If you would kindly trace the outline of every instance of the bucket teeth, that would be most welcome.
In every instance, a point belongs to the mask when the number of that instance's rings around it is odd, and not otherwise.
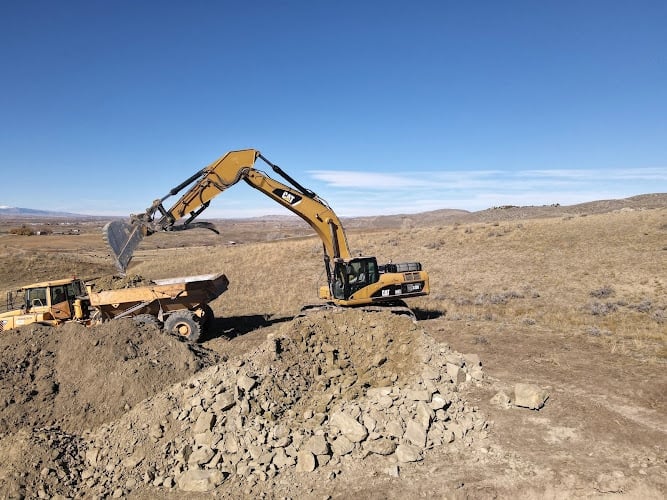
[[[111,252],[111,256],[117,269],[124,275],[134,252],[142,240],[145,234],[144,226],[138,225],[134,225],[122,220],[116,220],[106,224],[103,229],[103,238]]]

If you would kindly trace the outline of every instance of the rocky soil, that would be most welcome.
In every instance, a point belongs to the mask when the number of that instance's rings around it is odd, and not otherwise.
[[[284,324],[254,351],[228,359],[129,321],[115,322],[89,329],[70,324],[57,329],[38,327],[20,329],[2,337],[2,417],[0,496],[22,498],[84,497],[89,498],[125,497],[150,498],[212,492],[223,495],[261,495],[303,496],[295,477],[310,476],[312,480],[330,481],[352,467],[376,460],[384,473],[398,478],[403,468],[425,461],[431,452],[443,447],[468,446],[487,433],[487,418],[466,400],[466,388],[485,378],[478,355],[463,355],[436,341],[410,319],[385,312],[331,311],[313,313]]]
[[[134,274],[131,274],[126,276],[110,275],[105,275],[89,281],[88,283],[92,284],[95,291],[114,290],[136,287],[146,286],[155,284],[153,281],[142,276]]]

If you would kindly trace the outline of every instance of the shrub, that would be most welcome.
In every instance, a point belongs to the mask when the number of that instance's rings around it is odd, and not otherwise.
[[[20,235],[25,235],[30,236],[35,234],[33,230],[29,228],[25,225],[23,225],[19,228],[12,228],[10,231],[11,234]]]
[[[615,312],[619,307],[615,304],[610,302],[604,303],[595,301],[589,305],[589,311],[592,315],[597,316],[604,316],[612,312]]]
[[[614,289],[607,285],[606,285],[598,289],[590,291],[590,296],[597,298],[603,298],[610,297],[615,295],[615,293]]]

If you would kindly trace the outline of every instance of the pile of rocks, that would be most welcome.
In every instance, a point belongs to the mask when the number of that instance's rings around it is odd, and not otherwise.
[[[383,313],[343,312],[319,312],[293,321],[251,355],[203,370],[188,381],[143,402],[112,425],[103,426],[90,436],[82,477],[88,489],[102,495],[121,496],[143,485],[188,491],[210,491],[229,478],[255,483],[266,482],[287,471],[309,472],[327,466],[336,467],[343,460],[364,458],[371,454],[392,457],[393,464],[423,460],[426,450],[469,436],[487,426],[484,418],[459,395],[458,386],[472,379],[480,381],[484,375],[477,355],[463,356],[434,341],[408,318]]]
[[[0,477],[0,497],[5,498],[38,498],[42,499],[71,497],[75,492],[80,490],[84,454],[87,442],[79,436],[67,433],[56,427],[43,427],[45,428],[23,429],[5,436],[0,447],[2,470]]]

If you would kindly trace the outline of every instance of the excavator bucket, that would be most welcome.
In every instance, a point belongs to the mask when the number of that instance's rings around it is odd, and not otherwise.
[[[119,271],[124,275],[134,252],[142,240],[146,233],[145,226],[138,224],[137,225],[121,220],[116,220],[106,224],[103,229],[103,237],[110,251],[115,264]]]

